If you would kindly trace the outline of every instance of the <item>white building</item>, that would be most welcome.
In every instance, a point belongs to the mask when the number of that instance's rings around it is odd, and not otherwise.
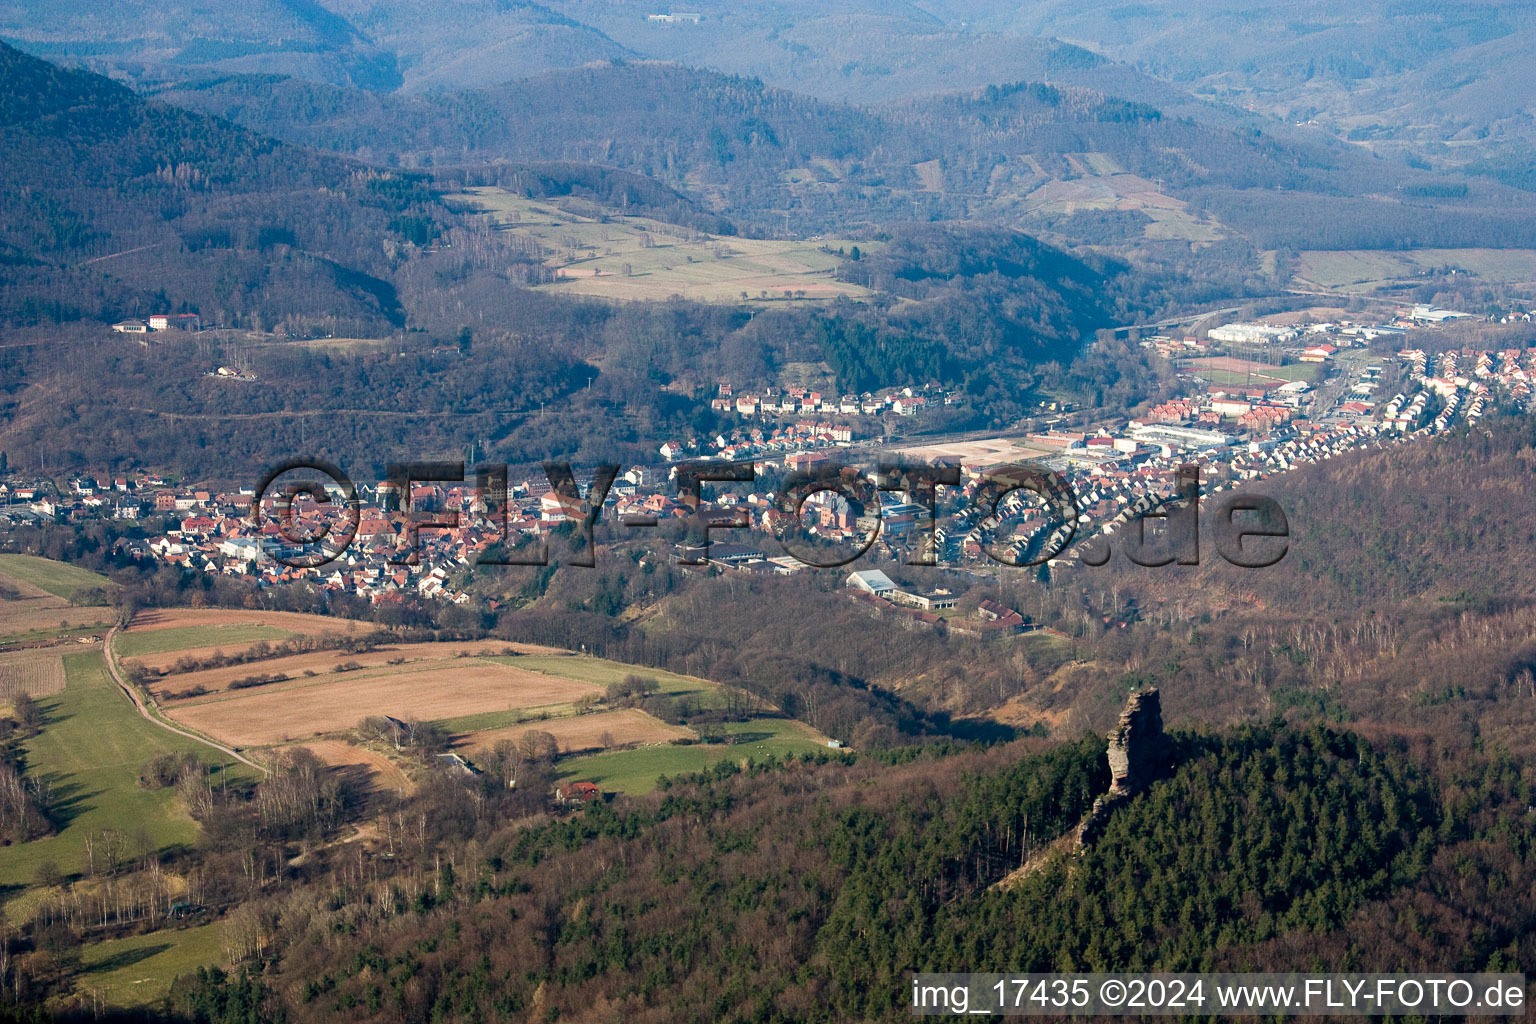
[[[894,583],[880,570],[867,570],[852,573],[847,577],[846,585],[880,597],[893,592],[897,589]]]
[[[1210,340],[1224,343],[1256,345],[1289,340],[1295,336],[1295,329],[1258,324],[1229,323],[1211,330],[1208,335]]]

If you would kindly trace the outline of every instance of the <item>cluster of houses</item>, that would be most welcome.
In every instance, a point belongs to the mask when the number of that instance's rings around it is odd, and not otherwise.
[[[855,394],[837,395],[803,387],[776,388],[771,386],[752,392],[738,392],[731,383],[721,383],[711,404],[711,409],[721,413],[733,413],[746,417],[767,417],[793,415],[879,416],[890,413],[900,416],[917,416],[932,405],[954,404],[955,396],[934,383],[919,387],[889,388]]]
[[[1536,386],[1536,347],[1487,352],[1406,350],[1384,365],[1353,364],[1325,401],[1305,382],[1267,382],[1262,386],[1209,385],[1189,378],[1187,392],[1137,416],[1069,430],[1063,424],[1020,438],[1043,464],[1070,480],[1079,505],[1078,539],[1113,530],[1177,491],[1176,473],[1184,463],[1198,462],[1211,492],[1359,448],[1432,435],[1483,416],[1494,401],[1530,411]],[[194,572],[255,578],[263,586],[298,580],[375,601],[410,595],[460,603],[472,600],[462,587],[468,570],[492,544],[545,538],[561,525],[587,517],[586,501],[554,490],[541,478],[510,484],[505,526],[490,514],[486,496],[473,484],[413,483],[407,496],[386,485],[359,484],[361,510],[355,537],[341,557],[320,568],[291,568],[268,556],[293,552],[272,506],[259,529],[252,524],[250,489],[219,490],[171,483],[150,472],[103,481],[78,476],[64,484],[13,472],[0,480],[0,525],[96,518],[132,520],[163,514],[171,523],[161,536],[129,545],[131,552]],[[859,546],[873,534],[875,555],[900,555],[931,535],[939,563],[973,570],[999,550],[1026,561],[1062,538],[1062,530],[1021,490],[1008,495],[993,517],[978,502],[983,480],[1004,464],[997,456],[962,460],[960,486],[942,488],[934,511],[897,493],[881,493],[878,507],[856,508],[834,490],[814,493],[795,519],[776,505],[772,473],[811,470],[837,456],[818,449],[827,434],[824,421],[804,420],[771,433],[760,430],[713,438],[713,453],[755,463],[761,483],[719,488],[714,504],[700,510],[722,525],[744,525],[746,529],[714,534],[709,563],[724,570],[781,574],[805,569],[764,534],[796,529],[822,542]],[[616,528],[680,519],[694,512],[675,498],[672,466],[633,467],[613,482],[599,520]],[[880,574],[855,573],[850,588],[909,614],[946,619],[945,595],[903,593]],[[301,501],[294,507],[301,531],[315,531],[334,510]],[[398,510],[407,507],[456,524],[411,532]]]
[[[735,461],[767,455],[849,445],[854,439],[854,431],[850,426],[826,421],[804,419],[772,429],[758,428],[741,428],[709,437],[666,442],[660,446],[659,452],[665,461],[673,462],[688,458],[712,458]]]

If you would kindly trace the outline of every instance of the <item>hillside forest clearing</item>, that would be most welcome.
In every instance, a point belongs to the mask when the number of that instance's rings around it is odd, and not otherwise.
[[[559,203],[521,198],[496,187],[471,188],[459,197],[491,216],[497,227],[533,244],[558,280],[541,288],[566,293],[627,300],[662,300],[678,295],[688,299],[711,302],[738,301],[744,292],[750,299],[825,301],[839,296],[860,297],[871,294],[862,287],[835,279],[832,273],[843,259],[835,251],[870,250],[880,243],[846,240],[789,241],[705,235],[695,230],[650,218],[628,217],[580,200]]]
[[[775,757],[828,753],[828,740],[803,722],[786,719],[760,718],[745,722],[726,724],[723,729],[727,742],[689,745],[653,745],[632,750],[595,753],[561,762],[556,768],[561,778],[593,781],[605,791],[636,795],[654,791],[661,779],[703,771],[722,761],[762,761]]]
[[[133,1007],[151,1005],[164,997],[177,977],[194,972],[197,968],[222,964],[227,960],[219,922],[172,928],[89,944],[82,948],[82,964],[90,974],[80,987],[105,1005]]]

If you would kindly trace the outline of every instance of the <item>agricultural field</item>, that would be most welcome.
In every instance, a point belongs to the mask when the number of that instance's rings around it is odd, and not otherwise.
[[[654,746],[582,756],[560,762],[556,770],[562,779],[592,781],[605,791],[634,795],[654,791],[661,776],[674,776],[703,770],[722,760],[764,760],[768,757],[830,752],[825,739],[803,723],[786,719],[757,719],[742,723],[731,723],[721,727],[734,741],[729,743]]]
[[[564,763],[585,765],[590,756],[620,758],[596,765],[605,778],[614,777],[621,792],[642,792],[652,788],[658,775],[698,770],[727,755],[747,757],[825,749],[825,740],[798,723],[770,717],[721,727],[740,742],[698,744],[695,729],[665,723],[639,708],[592,709],[610,685],[636,674],[656,681],[658,696],[687,699],[700,710],[719,709],[727,704],[721,688],[708,680],[534,645],[487,640],[385,644],[366,652],[327,650],[267,657],[234,665],[169,672],[146,683],[168,719],[217,740],[239,748],[305,746],[329,765],[364,779],[375,792],[410,792],[414,782],[389,754],[355,742],[353,731],[365,717],[383,715],[434,722],[449,734],[454,749],[469,756],[534,729],[554,734]],[[172,669],[182,657],[235,652],[258,640],[306,633],[314,635],[362,625],[328,618],[239,611],[169,610],[142,614],[114,643],[118,655],[157,669]],[[254,676],[280,677],[264,684],[232,686]]]
[[[65,673],[63,665],[63,650],[33,648],[0,654],[0,703],[9,702],[23,692],[35,698],[53,694],[65,689]]]
[[[716,684],[708,680],[600,658],[563,653],[520,657],[514,661],[517,666],[531,670],[588,682],[603,687],[633,674],[656,680],[660,693],[675,696],[694,696],[706,706],[711,706],[707,696],[717,689]]]
[[[171,719],[234,746],[266,746],[352,729],[365,717],[380,715],[431,721],[469,714],[535,708],[564,711],[582,696],[600,696],[602,689],[586,682],[543,674],[481,658],[445,659],[307,678],[178,702],[166,710]]]
[[[518,649],[519,645],[496,642],[471,641],[409,644],[386,644],[369,651],[355,653],[344,650],[321,650],[187,672],[177,672],[150,680],[146,686],[157,700],[175,700],[179,694],[198,689],[213,693],[229,690],[232,683],[255,674],[280,675],[298,679],[365,669],[379,669],[396,665],[423,665],[460,657],[481,656],[501,656],[504,651]],[[180,658],[188,652],[177,652]]]
[[[34,556],[14,554],[0,554],[0,582],[7,581],[23,584],[68,601],[84,590],[96,589],[111,590],[115,585],[105,577],[82,568],[53,560]]]
[[[179,807],[173,790],[145,790],[136,783],[143,765],[162,753],[190,751],[208,763],[223,764],[219,754],[205,745],[169,732],[145,720],[109,678],[100,649],[72,651],[61,656],[66,680],[64,689],[41,699],[44,728],[24,743],[29,775],[48,779],[60,801],[61,829],[57,834],[0,849],[0,887],[30,884],[40,864],[50,860],[66,875],[82,870],[82,837],[101,829],[115,829],[133,838],[143,834],[159,850],[192,842],[197,832],[196,823]],[[233,778],[246,779],[249,768],[237,764],[225,766]]]
[[[1425,272],[1450,267],[1473,274],[1489,283],[1507,285],[1536,284],[1536,250],[1514,249],[1421,249],[1399,252],[1369,250],[1303,251],[1298,254],[1296,279],[1325,288],[1364,293],[1384,284],[1413,279]]]
[[[152,609],[138,613],[128,629],[119,633],[114,641],[114,650],[120,659],[131,658],[154,670],[168,669],[183,657],[204,658],[219,652],[235,654],[260,641],[273,641],[295,636],[312,636],[330,634],[348,635],[371,630],[371,625],[346,619],[286,612],[269,612],[235,609]]]
[[[71,603],[70,597],[96,587],[107,589],[113,586],[105,578],[63,563],[21,555],[0,555],[0,644],[33,643],[62,637],[67,638],[99,632],[113,617],[112,609],[106,606],[77,606]]]
[[[834,279],[833,272],[843,258],[835,250],[876,249],[880,243],[842,239],[794,241],[715,236],[648,218],[623,216],[579,200],[558,203],[521,198],[498,188],[471,188],[457,197],[489,215],[499,228],[535,245],[560,278],[541,289],[623,300],[664,300],[675,295],[706,302],[739,302],[744,293],[751,298],[779,301],[825,301],[840,296],[865,296],[867,289]]]
[[[227,624],[166,629],[149,632],[127,632],[116,638],[114,649],[120,657],[130,658],[146,655],[183,652],[192,649],[212,647],[244,647],[259,641],[281,640],[293,635],[288,631],[277,627],[258,624]]]

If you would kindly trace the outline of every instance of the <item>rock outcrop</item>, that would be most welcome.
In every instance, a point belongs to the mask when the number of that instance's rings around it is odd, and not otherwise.
[[[1141,791],[1163,771],[1166,762],[1167,742],[1163,732],[1158,689],[1151,688],[1133,693],[1114,728],[1107,736],[1109,744],[1107,753],[1112,779],[1110,791],[1096,800],[1092,809],[1079,826],[1077,837],[1079,846],[1087,846],[1098,838],[1115,807]]]
[[[1107,736],[1109,744],[1107,754],[1112,777],[1112,791],[1132,795],[1140,791],[1161,771],[1167,741],[1163,733],[1159,691],[1153,687],[1132,694],[1115,727]]]

